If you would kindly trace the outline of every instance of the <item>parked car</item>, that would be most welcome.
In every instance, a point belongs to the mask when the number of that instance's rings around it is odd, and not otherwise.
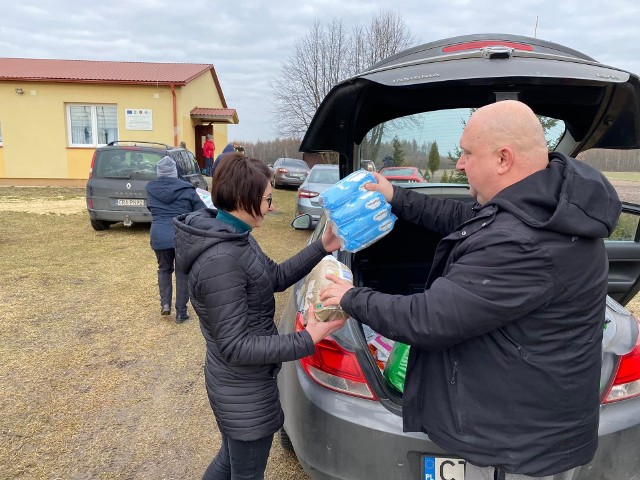
[[[92,158],[90,174],[86,186],[86,200],[91,226],[96,230],[106,230],[114,223],[123,222],[125,226],[130,226],[134,223],[151,223],[151,215],[146,205],[146,183],[156,178],[156,165],[165,155],[175,159],[179,177],[191,183],[197,188],[208,190],[208,185],[201,172],[194,155],[187,149],[153,142],[133,141],[114,141],[96,149]]]
[[[298,190],[297,199],[297,215],[310,214],[314,223],[318,221],[323,212],[320,194],[339,180],[339,169],[338,165],[316,164],[311,169],[309,174]]]
[[[455,151],[463,125],[473,109],[501,99],[521,99],[548,122],[545,133],[551,149],[586,159],[604,149],[640,149],[640,78],[626,71],[604,65],[579,52],[550,42],[514,35],[470,35],[433,42],[395,54],[362,73],[335,86],[321,103],[300,146],[303,152],[337,152],[342,177],[360,168],[360,154],[381,164],[382,158],[370,158],[374,134],[382,134],[381,142],[388,144],[398,137],[407,145],[436,141],[442,151]],[[345,327],[317,344],[314,355],[295,362],[285,363],[278,377],[285,422],[279,436],[283,447],[294,450],[304,470],[314,480],[378,479],[413,480],[426,477],[426,463],[437,465],[434,480],[464,480],[463,461],[434,444],[425,433],[403,433],[402,395],[387,383],[366,339],[372,333],[350,318]],[[634,192],[618,189],[624,209],[615,232],[605,241],[609,262],[607,315],[621,315],[606,326],[623,332],[624,348],[612,349],[608,344],[603,352],[599,441],[594,461],[579,469],[578,480],[633,480],[640,470],[640,347],[637,321],[623,307],[640,291],[640,201],[628,202]],[[334,255],[353,271],[354,284],[390,294],[407,294],[423,291],[439,237],[398,218],[392,231],[374,244],[353,254],[342,250]],[[294,286],[278,326],[282,335],[302,328],[303,280]],[[472,201],[466,184],[440,183],[402,184],[403,188],[438,197]],[[313,219],[307,214],[294,219],[294,228],[308,228]],[[319,239],[327,221],[323,214],[309,241]],[[614,155],[607,155],[608,169],[615,169]],[[640,170],[638,155],[634,157],[635,172]],[[429,409],[429,398],[424,399],[424,409]]]
[[[289,158],[278,158],[274,163],[269,165],[269,167],[273,173],[271,183],[274,188],[279,188],[285,186],[292,186],[299,187],[306,178],[310,170],[308,165],[304,160]]]
[[[390,181],[395,184],[414,183],[425,183],[428,181],[418,167],[386,167],[381,169],[379,173],[384,176]]]

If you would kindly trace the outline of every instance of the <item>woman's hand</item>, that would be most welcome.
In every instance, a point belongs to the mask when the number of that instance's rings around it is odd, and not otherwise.
[[[393,185],[382,175],[376,172],[371,172],[376,179],[377,183],[370,182],[365,184],[365,189],[372,191],[376,191],[382,193],[386,201],[390,202],[393,196]]]
[[[340,301],[346,292],[354,286],[351,283],[332,274],[327,274],[326,278],[333,282],[321,290],[319,296],[323,306],[330,306],[335,305],[340,306]]]
[[[335,320],[324,322],[319,322],[315,314],[314,306],[310,304],[307,313],[307,324],[306,329],[311,336],[314,344],[316,344],[330,334],[343,327],[347,319],[339,320]]]
[[[325,229],[322,236],[322,245],[326,252],[330,253],[337,250],[341,247],[340,239],[334,234],[333,224],[327,221]]]

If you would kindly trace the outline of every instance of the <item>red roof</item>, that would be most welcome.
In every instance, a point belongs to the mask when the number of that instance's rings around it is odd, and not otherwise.
[[[212,64],[158,63],[73,60],[30,59],[18,58],[0,58],[0,80],[10,80],[58,82],[103,83],[143,83],[169,85],[184,85],[194,78],[211,69],[217,84],[217,80]]]
[[[197,118],[215,120],[224,120],[230,123],[239,123],[236,110],[228,108],[210,108],[196,107],[191,110],[190,115],[193,118]]]

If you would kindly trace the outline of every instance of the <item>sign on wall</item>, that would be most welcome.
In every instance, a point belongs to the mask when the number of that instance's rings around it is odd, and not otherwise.
[[[126,108],[125,111],[125,128],[128,130],[153,130],[152,117],[152,109],[138,109]]]

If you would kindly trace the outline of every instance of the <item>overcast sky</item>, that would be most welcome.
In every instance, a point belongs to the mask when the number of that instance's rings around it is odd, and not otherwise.
[[[0,57],[104,60],[119,61],[203,63],[213,64],[219,77],[228,106],[237,110],[241,124],[228,127],[230,139],[250,141],[274,139],[275,133],[271,127],[273,106],[268,82],[278,77],[281,63],[288,58],[296,41],[306,35],[315,19],[325,24],[338,17],[348,26],[355,24],[365,25],[384,8],[401,14],[418,44],[452,36],[475,33],[504,33],[534,36],[573,48],[604,63],[640,74],[640,4],[638,0],[581,1],[567,0],[512,0],[501,6],[494,0],[403,0],[383,1],[347,0],[212,0],[178,1],[172,0],[112,0],[101,3],[83,0],[22,0],[4,8],[0,20]]]

